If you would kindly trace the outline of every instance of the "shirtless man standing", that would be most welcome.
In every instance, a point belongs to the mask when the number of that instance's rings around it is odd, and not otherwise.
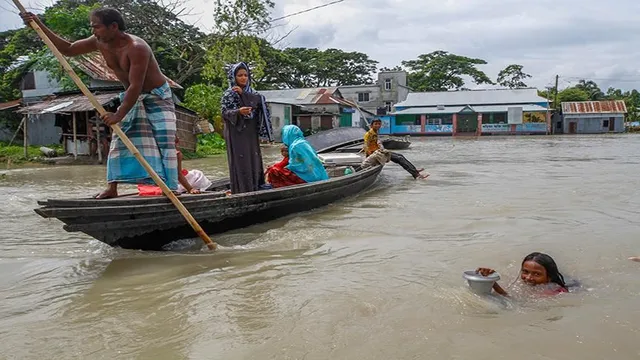
[[[72,43],[60,37],[45,26],[35,14],[22,12],[21,16],[27,25],[31,20],[36,21],[62,54],[66,56],[77,56],[99,50],[108,65],[126,89],[120,96],[121,104],[115,113],[105,113],[101,119],[108,125],[120,123],[122,129],[151,166],[173,191],[177,189],[177,159],[175,143],[176,121],[172,94],[166,78],[161,71],[149,45],[141,38],[125,33],[126,28],[123,17],[116,9],[102,8],[91,12],[90,21],[93,36]],[[107,162],[107,189],[96,195],[97,199],[117,197],[117,183],[154,183],[148,173],[114,133]]]

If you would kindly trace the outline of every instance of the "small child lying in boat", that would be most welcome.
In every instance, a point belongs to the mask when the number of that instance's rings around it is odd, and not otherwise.
[[[520,273],[520,279],[523,284],[535,287],[540,286],[543,290],[543,294],[548,295],[554,295],[568,292],[564,277],[559,271],[555,261],[549,255],[537,252],[535,252],[526,256],[522,262]],[[493,286],[493,290],[497,293],[504,296],[508,296],[508,293],[496,282]],[[479,268],[475,271],[483,276],[487,276],[495,272],[493,269],[485,268]]]
[[[179,181],[177,193],[183,193],[198,194],[207,189],[212,185],[211,181],[206,177],[202,171],[198,170],[187,170],[182,168],[183,155],[180,150],[177,150],[178,180]],[[157,185],[147,185],[139,184],[138,188],[140,196],[155,196],[162,195],[162,191]],[[175,138],[176,148],[178,148],[179,141],[178,137]]]

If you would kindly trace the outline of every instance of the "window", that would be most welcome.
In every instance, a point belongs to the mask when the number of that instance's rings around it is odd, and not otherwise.
[[[603,128],[608,128],[609,126],[609,120],[603,120],[602,125]]]
[[[389,102],[385,102],[386,111],[389,112],[393,111],[392,110],[393,103],[388,101]]]
[[[32,90],[36,88],[35,85],[35,77],[34,72],[29,72],[27,73],[26,73],[22,81],[22,90]]]
[[[453,123],[453,115],[451,114],[440,114],[436,115],[432,115],[426,119],[426,125],[452,125]]]
[[[358,102],[366,102],[370,101],[369,97],[369,93],[358,93]]]
[[[392,79],[385,79],[385,83],[384,87],[386,91],[388,91],[392,90]]]

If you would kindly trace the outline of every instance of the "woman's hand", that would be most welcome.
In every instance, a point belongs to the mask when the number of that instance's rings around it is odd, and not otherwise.
[[[252,110],[252,108],[250,107],[240,107],[239,110],[240,114],[244,116],[249,116],[251,114]]]
[[[236,92],[237,94],[241,95],[243,92],[242,88],[241,88],[238,86],[234,86],[233,88],[232,86],[232,91]]]
[[[495,273],[495,270],[488,268],[478,268],[476,271],[476,272],[485,277],[491,274]]]
[[[188,192],[191,194],[199,194],[202,192],[198,189],[193,188]]]

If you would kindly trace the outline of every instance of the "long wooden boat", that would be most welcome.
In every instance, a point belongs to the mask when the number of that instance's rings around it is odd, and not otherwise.
[[[353,159],[342,159],[338,156],[332,161],[328,161],[332,176],[329,180],[280,188],[227,196],[225,192],[229,189],[229,179],[219,180],[203,194],[184,194],[179,197],[185,206],[207,233],[214,234],[265,222],[288,215],[314,209],[359,193],[374,183],[381,171],[383,166],[361,169]],[[82,232],[110,246],[132,249],[153,250],[162,250],[165,245],[180,239],[196,238],[196,234],[170,201],[164,196],[142,197],[136,194],[110,199],[53,199],[37,202],[41,206],[34,211],[44,218],[56,218],[65,224],[62,228],[69,232]],[[341,165],[350,165],[355,172],[346,175]]]

